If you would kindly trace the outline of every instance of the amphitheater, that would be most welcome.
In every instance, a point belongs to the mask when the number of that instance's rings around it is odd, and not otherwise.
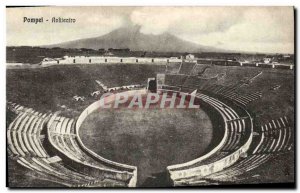
[[[199,62],[177,62],[152,65],[146,64],[127,65],[123,64],[94,64],[54,65],[42,68],[7,70],[7,130],[8,182],[10,187],[153,187],[176,186],[206,186],[220,184],[276,183],[281,182],[290,183],[294,182],[294,71],[291,67],[252,65],[238,65],[228,62]],[[111,128],[104,124],[108,128],[102,128],[97,134],[92,132],[85,123],[101,107],[100,96],[106,92],[131,94],[136,93],[147,94],[147,79],[158,76],[157,92],[163,93],[194,96],[202,111],[203,118],[190,127],[191,123],[184,123],[181,129],[188,132],[204,129],[200,122],[208,119],[211,124],[207,129],[213,138],[209,141],[201,141],[204,137],[195,135],[183,143],[166,148],[162,159],[170,160],[159,172],[164,175],[144,177],[145,169],[128,162],[136,154],[124,143],[122,149],[116,149],[118,142],[106,137],[105,129],[113,134],[116,123]],[[191,156],[174,156],[171,151],[180,152],[180,148]],[[75,95],[85,96],[86,101],[75,101],[71,99]],[[83,136],[87,133],[97,136],[103,134],[95,145],[92,136]],[[129,153],[118,159],[118,154],[128,147]],[[206,144],[205,149],[197,151],[198,143]],[[100,80],[108,89],[99,86],[94,80]],[[108,146],[100,139],[107,140],[115,144]],[[184,146],[192,143],[193,148],[184,148]],[[110,103],[114,99],[106,98],[105,102]],[[139,132],[129,135],[138,137]],[[153,182],[147,184],[145,178]],[[150,170],[157,166],[149,165]],[[182,157],[190,159],[185,161]],[[160,159],[156,157],[150,160]]]

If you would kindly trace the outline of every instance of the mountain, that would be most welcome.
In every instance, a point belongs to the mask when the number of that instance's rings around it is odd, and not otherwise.
[[[205,46],[197,44],[187,41],[181,39],[169,33],[165,33],[158,35],[144,34],[140,32],[140,26],[132,26],[128,27],[124,27],[116,29],[105,35],[97,37],[82,39],[44,46],[42,47],[47,47],[76,48],[83,48],[96,49],[105,48],[105,49],[112,48],[128,48],[134,51],[145,51],[168,52],[201,52],[205,51],[210,52],[224,52],[224,50],[218,49],[213,47]]]

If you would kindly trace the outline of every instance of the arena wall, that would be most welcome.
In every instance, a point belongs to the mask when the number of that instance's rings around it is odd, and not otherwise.
[[[82,172],[80,173],[88,174],[94,177],[99,177],[100,179],[103,177],[108,177],[112,179],[121,180],[125,180],[130,179],[133,174],[128,172],[129,171],[118,171],[100,167],[98,166],[88,164],[76,159],[73,158],[75,157],[69,157],[68,155],[61,151],[61,150],[52,139],[50,130],[50,126],[48,125],[47,127],[48,139],[50,143],[56,150],[56,152],[55,152],[58,156],[62,158],[63,162],[71,166],[78,171]],[[51,118],[53,121],[54,116]],[[50,121],[48,123],[52,121],[50,119]]]
[[[247,114],[250,118],[250,123],[251,127],[250,130],[247,134],[249,135],[247,141],[238,149],[232,153],[225,157],[212,163],[201,165],[197,167],[180,170],[181,167],[190,166],[196,163],[201,163],[201,161],[211,156],[215,153],[223,146],[225,141],[222,141],[227,139],[226,132],[220,144],[217,146],[207,154],[204,155],[199,158],[186,163],[169,166],[167,168],[169,171],[171,179],[175,181],[176,180],[183,178],[193,177],[195,176],[199,177],[203,177],[222,170],[225,168],[230,166],[234,164],[241,156],[243,154],[247,152],[249,148],[252,141],[253,135],[253,125],[251,117],[249,113],[244,109],[243,109]],[[179,169],[174,171],[171,171],[175,169]],[[227,127],[224,128],[227,129]]]
[[[137,178],[137,167],[124,164],[123,164],[106,159],[100,156],[86,147],[81,140],[79,136],[79,131],[80,127],[85,119],[92,113],[102,107],[102,104],[107,104],[112,102],[115,100],[115,96],[116,95],[112,94],[102,99],[100,99],[100,100],[93,103],[84,110],[80,115],[77,120],[75,128],[76,135],[80,146],[88,153],[94,157],[101,161],[109,164],[113,166],[120,167],[125,169],[130,170],[133,172],[133,176],[129,184],[130,187],[134,187],[136,186]],[[142,94],[140,95],[146,94],[146,89],[141,89],[143,90],[136,90],[126,91],[128,97],[133,96],[137,93]]]
[[[252,141],[253,135],[251,134],[248,139],[246,143],[237,150],[231,154],[215,162],[197,167],[189,169],[183,170],[174,171],[170,171],[171,177],[174,180],[182,178],[193,177],[193,176],[202,177],[215,173],[224,169],[234,164],[241,156],[243,154],[247,152],[249,148]]]
[[[225,133],[221,141],[216,147],[206,154],[196,159],[192,160],[191,161],[180,164],[172,165],[173,166],[168,166],[167,168],[169,171],[173,169],[184,167],[186,167],[197,163],[202,161],[202,160],[206,159],[211,156],[219,150],[224,144],[225,143],[228,136],[228,131],[227,124],[225,124],[225,130],[224,134]],[[217,109],[215,110],[219,111],[219,109]],[[169,90],[168,90],[166,91],[171,91]],[[224,121],[224,116],[223,119]]]

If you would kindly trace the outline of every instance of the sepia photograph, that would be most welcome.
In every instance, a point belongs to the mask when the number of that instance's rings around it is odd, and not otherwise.
[[[296,165],[295,160],[296,106],[295,36],[295,8],[291,6],[26,6],[6,6],[6,89],[6,151],[6,186],[11,188],[205,188],[256,186],[295,187]]]

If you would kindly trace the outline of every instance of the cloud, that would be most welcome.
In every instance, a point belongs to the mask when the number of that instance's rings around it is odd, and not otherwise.
[[[141,26],[141,31],[144,33],[159,34],[165,32],[169,32],[175,34],[189,34],[191,35],[196,33],[198,34],[209,33],[219,31],[225,31],[235,24],[239,22],[240,18],[239,16],[243,10],[237,8],[231,7],[145,7],[133,11],[131,18],[132,22]]]
[[[78,39],[100,36],[120,27],[136,24],[141,26],[141,32],[147,34],[155,34],[170,33],[180,38],[196,43],[209,46],[214,46],[225,49],[233,50],[263,52],[275,52],[294,53],[294,22],[293,7],[37,7],[33,8],[21,8],[7,9],[7,45],[42,45],[51,44]],[[74,18],[77,20],[75,24],[30,24],[23,23],[23,17],[39,17],[50,18],[55,17]]]
[[[231,50],[267,52],[294,52],[294,47],[293,45],[294,37],[293,7],[144,7],[133,11],[130,18],[132,22],[141,26],[141,32],[148,34],[159,34],[167,32],[189,41],[208,46],[216,46]],[[221,46],[218,42],[222,42]]]

